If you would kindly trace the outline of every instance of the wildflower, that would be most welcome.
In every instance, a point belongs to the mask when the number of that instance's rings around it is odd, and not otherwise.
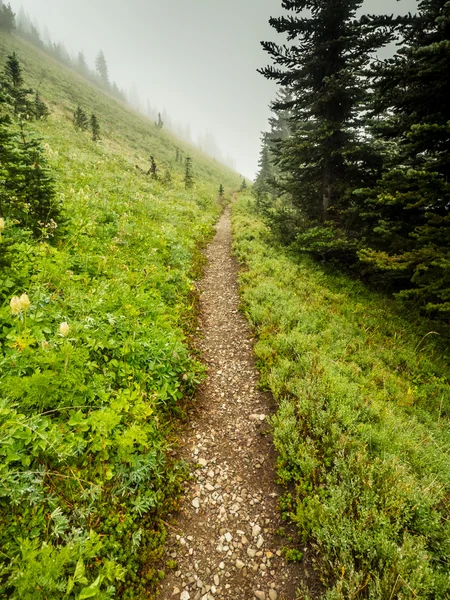
[[[22,307],[20,299],[18,296],[14,296],[11,300],[10,302],[10,306],[12,315],[16,316],[19,315],[22,311]]]
[[[1,234],[4,230],[5,230],[6,226],[5,222],[3,218],[0,218],[0,236]]]
[[[70,327],[67,322],[62,322],[60,325],[59,330],[60,334],[64,337],[67,337],[69,333],[70,329]]]
[[[30,307],[31,303],[27,294],[23,293],[19,299],[20,305],[22,310],[25,311]]]

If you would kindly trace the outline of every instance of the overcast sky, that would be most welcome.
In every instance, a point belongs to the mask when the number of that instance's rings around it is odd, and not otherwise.
[[[277,87],[257,73],[256,69],[266,65],[268,59],[260,45],[261,40],[277,40],[277,34],[268,24],[269,17],[284,14],[279,0],[9,0],[16,11],[22,6],[42,30],[47,26],[53,42],[62,41],[72,55],[83,49],[90,66],[100,49],[104,51],[109,67],[111,79],[128,91],[134,82],[144,103],[147,99],[161,111],[164,107],[173,120],[190,124],[194,139],[208,131],[213,133],[222,152],[235,158],[238,171],[252,179],[255,174],[260,147],[260,132],[266,129],[270,102],[274,97]],[[366,12],[407,12],[414,9],[417,0],[366,0]]]

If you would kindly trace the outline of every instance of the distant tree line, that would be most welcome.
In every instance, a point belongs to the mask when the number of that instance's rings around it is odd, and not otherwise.
[[[95,65],[93,69],[89,67],[83,52],[79,52],[76,58],[72,58],[62,42],[54,43],[51,39],[47,30],[43,39],[38,28],[24,11],[22,6],[17,15],[12,10],[10,4],[0,7],[0,28],[9,32],[15,31],[23,38],[39,48],[54,58],[59,62],[75,70],[99,86],[105,89],[120,100],[126,101],[126,95],[124,91],[119,89],[116,83],[110,81],[107,63],[103,51],[99,51],[95,61]]]
[[[262,75],[279,83],[280,91],[272,106],[274,115],[268,133],[264,134],[258,173],[254,187],[259,207],[283,241],[322,260],[332,261],[367,279],[417,302],[435,316],[450,318],[450,52],[450,3],[445,0],[419,0],[417,14],[398,17],[359,15],[363,0],[291,0],[281,3],[287,14],[269,21],[276,31],[287,36],[288,45],[262,42],[275,64],[261,70]],[[394,56],[385,60],[376,60],[376,50],[395,40],[400,48]]]

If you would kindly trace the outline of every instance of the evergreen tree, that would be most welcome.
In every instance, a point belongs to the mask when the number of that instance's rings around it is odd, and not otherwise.
[[[172,172],[170,168],[167,168],[163,179],[163,184],[166,185],[170,185],[172,182]]]
[[[192,169],[192,161],[191,157],[187,156],[185,162],[185,178],[184,176],[185,189],[187,190],[192,188],[194,184],[194,181]]]
[[[96,142],[100,140],[100,127],[99,122],[97,117],[93,112],[90,119],[90,124],[92,136],[92,141]]]
[[[277,190],[274,187],[274,178],[273,167],[269,149],[269,139],[266,133],[263,137],[263,142],[258,167],[258,172],[254,183],[253,190],[257,198],[258,207],[261,208],[264,200],[268,200],[270,195],[275,195]]]
[[[180,151],[178,147],[176,147],[176,162],[177,164],[180,160]]]
[[[157,180],[158,178],[157,166],[155,160],[153,156],[150,156],[150,161],[151,163],[150,168],[147,174],[150,175],[151,175],[152,179]]]
[[[3,77],[1,81],[2,86],[7,94],[11,97],[15,114],[23,116],[34,114],[34,107],[32,101],[28,98],[32,91],[31,89],[24,88],[24,83],[21,65],[15,52],[11,53],[13,54],[7,56],[6,64],[4,68]]]
[[[107,89],[110,86],[108,68],[106,59],[103,51],[100,51],[96,58],[95,63],[96,71],[101,82]]]
[[[15,28],[15,14],[12,9],[9,3],[6,5],[0,5],[0,29],[8,32],[12,32]]]
[[[89,68],[87,64],[85,56],[83,51],[82,51],[78,53],[76,67],[80,73],[86,76],[89,75]]]
[[[161,116],[161,113],[158,113],[158,120],[155,124],[155,125],[158,129],[162,129],[164,125],[164,122]]]
[[[37,237],[51,238],[56,235],[58,226],[63,223],[61,203],[56,199],[54,182],[39,139],[26,131],[26,123],[22,122],[19,130],[21,135],[17,135],[17,125],[7,113],[0,113],[0,217],[4,218],[30,230]]]
[[[283,174],[281,190],[289,193],[293,208],[300,214],[303,230],[329,222],[342,225],[341,213],[351,192],[365,182],[370,184],[377,175],[369,145],[359,133],[362,123],[360,109],[366,99],[366,86],[361,80],[361,73],[369,63],[371,53],[391,39],[393,20],[387,17],[355,17],[363,0],[284,0],[281,5],[291,14],[278,18],[271,18],[270,23],[278,33],[286,33],[290,45],[280,46],[271,42],[262,42],[263,47],[270,55],[278,67],[270,66],[260,71],[266,78],[276,81],[292,95],[292,102],[279,101],[274,103],[275,110],[289,108],[293,116],[289,119],[291,134],[279,146],[278,168]]]
[[[397,55],[380,66],[377,72],[376,99],[377,120],[375,129],[377,136],[395,148],[387,160],[384,175],[375,188],[361,191],[362,208],[360,215],[365,227],[360,257],[395,282],[396,287],[410,288],[402,294],[414,297],[432,309],[450,316],[450,62],[450,4],[444,0],[421,0],[418,16],[410,20],[405,30],[405,44]]]
[[[247,184],[245,178],[243,178],[242,181],[240,188],[240,191],[246,191],[247,189]]]
[[[35,91],[34,108],[34,114],[37,120],[47,118],[50,113],[48,107],[44,101],[40,97],[39,91]]]
[[[219,190],[218,194],[220,199],[222,199],[224,195],[224,189],[222,184],[220,184]]]
[[[89,120],[86,114],[79,104],[74,114],[74,124],[76,128],[83,130],[87,130],[89,126]]]

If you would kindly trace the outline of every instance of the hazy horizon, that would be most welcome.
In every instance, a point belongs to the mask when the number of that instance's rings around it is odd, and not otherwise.
[[[260,40],[283,40],[268,24],[269,17],[284,14],[280,0],[230,0],[225,4],[216,5],[209,0],[170,0],[165,3],[131,0],[126,5],[118,0],[79,0],[76,4],[69,0],[9,0],[16,13],[22,6],[42,32],[47,28],[53,42],[63,42],[72,56],[83,50],[89,65],[93,66],[96,54],[102,49],[107,59],[111,79],[128,92],[134,84],[144,105],[149,100],[152,106],[166,111],[173,121],[190,125],[194,143],[201,136],[214,136],[222,155],[235,158],[237,171],[253,180],[256,171],[260,148],[260,133],[266,129],[270,112],[269,105],[276,93],[276,85],[264,79],[256,70],[268,64],[268,57],[261,47]],[[366,0],[365,12],[407,12],[415,8],[416,0]]]

